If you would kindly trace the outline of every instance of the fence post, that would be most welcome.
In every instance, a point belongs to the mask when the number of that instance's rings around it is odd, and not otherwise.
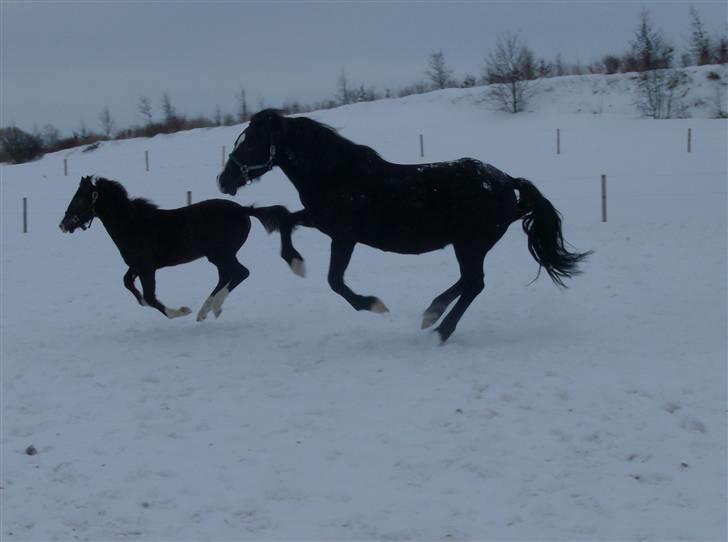
[[[687,141],[687,152],[690,153],[691,153],[692,141],[692,133],[691,128],[688,128]]]
[[[27,233],[28,230],[27,225],[27,198],[23,196],[22,200],[23,210],[23,233]]]
[[[226,148],[224,144],[222,147],[221,160],[221,167],[224,168],[225,164],[225,162]]]
[[[187,205],[190,206],[192,202],[191,193],[191,191],[187,191]]]
[[[420,152],[420,156],[423,157],[424,157],[424,145],[423,134],[419,134]]]
[[[607,222],[607,203],[606,180],[606,175],[602,173],[601,178],[601,215],[602,213],[601,220],[603,222]]]
[[[64,176],[68,176],[68,165],[67,160],[68,159],[64,158]]]
[[[557,128],[556,131],[556,154],[559,155],[560,155],[560,128]]]
[[[145,168],[148,173],[149,171],[149,151],[147,150],[145,150]]]

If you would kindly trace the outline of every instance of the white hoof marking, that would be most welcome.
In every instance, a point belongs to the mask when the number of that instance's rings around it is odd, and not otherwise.
[[[435,312],[426,311],[423,315],[422,323],[421,325],[421,329],[425,329],[431,326],[436,323],[439,318],[442,315]]]
[[[389,312],[389,310],[380,299],[371,304],[370,311],[377,313],[384,313]]]
[[[203,304],[197,315],[197,321],[199,322],[205,320],[212,306],[212,300],[214,299],[210,295]]]
[[[165,311],[167,317],[171,319],[184,316],[191,314],[191,309],[183,306],[178,309],[174,309],[166,308]]]
[[[227,286],[224,286],[218,293],[213,296],[211,305],[214,316],[217,318],[219,317],[222,311],[222,307],[223,303],[229,294],[230,292]]]
[[[292,270],[297,276],[301,277],[305,277],[305,265],[303,260],[297,258],[293,258],[290,266]]]

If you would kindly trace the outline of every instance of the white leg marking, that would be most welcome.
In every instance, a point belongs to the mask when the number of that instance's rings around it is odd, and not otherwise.
[[[216,318],[218,318],[222,311],[222,307],[223,303],[229,294],[230,292],[226,284],[213,298],[212,303],[212,311]]]
[[[370,309],[372,312],[379,313],[384,313],[389,312],[388,308],[386,306],[381,300],[377,299],[371,306]]]
[[[202,306],[198,313],[197,318],[198,322],[205,320],[208,314],[212,307],[213,301],[213,297],[209,296],[205,301]]]
[[[422,323],[421,325],[421,329],[425,329],[433,325],[439,318],[441,314],[436,312],[426,311],[423,315]]]
[[[165,313],[167,317],[171,319],[188,315],[191,313],[191,309],[183,306],[178,309],[165,308]]]
[[[297,258],[293,258],[290,266],[293,272],[300,277],[305,277],[305,265],[303,260]]]

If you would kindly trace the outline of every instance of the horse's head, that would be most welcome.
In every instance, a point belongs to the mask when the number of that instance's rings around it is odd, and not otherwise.
[[[276,166],[276,153],[280,151],[286,120],[278,111],[269,109],[259,112],[252,117],[248,126],[238,137],[223,169],[217,178],[218,185],[221,192],[232,195],[236,193],[238,188],[247,184],[258,178]]]
[[[85,230],[89,226],[95,215],[95,205],[98,195],[98,193],[92,177],[88,176],[81,179],[80,184],[69,205],[62,220],[59,225],[61,231],[65,232],[72,233],[79,227]]]

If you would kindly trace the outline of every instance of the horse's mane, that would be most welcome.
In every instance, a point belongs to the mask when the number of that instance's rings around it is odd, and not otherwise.
[[[381,156],[375,150],[368,146],[356,143],[339,134],[338,129],[308,117],[290,117],[285,119],[288,125],[289,130],[298,134],[305,134],[307,140],[322,148],[330,146],[334,148],[337,154],[348,154],[349,158],[368,159],[376,158],[382,160]],[[254,122],[257,118],[274,116],[284,120],[284,112],[276,109],[265,109],[253,115],[250,122]]]
[[[157,205],[145,198],[130,198],[127,191],[123,185],[116,181],[96,176],[96,184],[104,193],[104,197],[111,197],[119,207],[126,205],[130,205],[132,213],[139,214],[144,214],[149,211],[158,209]]]

